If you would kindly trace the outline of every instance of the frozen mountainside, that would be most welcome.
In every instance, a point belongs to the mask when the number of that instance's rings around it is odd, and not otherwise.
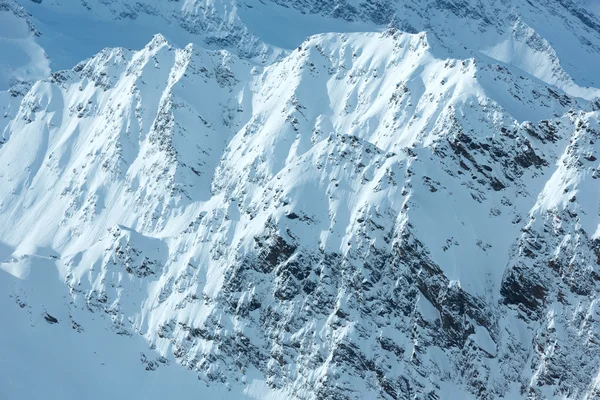
[[[174,397],[308,399],[598,398],[600,394],[600,264],[598,79],[595,66],[600,64],[600,21],[571,0],[530,2],[458,1],[189,0],[183,1],[58,0],[24,1],[0,0],[0,89],[0,162],[0,307],[6,329],[0,331],[0,397],[12,399],[48,397],[79,398]],[[46,368],[34,371],[39,385],[29,384],[32,365]]]
[[[14,329],[2,331],[2,373],[11,383],[1,387],[4,399],[39,397],[37,386],[24,384],[29,363],[62,366],[40,372],[45,394],[77,399],[85,391],[121,398],[132,392],[147,398],[193,394],[231,398],[361,399],[366,398],[596,398],[600,393],[600,333],[598,299],[600,244],[598,237],[598,104],[569,94],[516,67],[479,54],[457,59],[434,35],[390,30],[380,33],[321,34],[308,39],[278,62],[264,66],[226,51],[207,50],[194,44],[179,49],[158,34],[142,50],[106,49],[72,69],[1,96],[4,117],[0,151],[0,248],[3,322]],[[77,377],[78,386],[65,385],[65,375]],[[97,387],[99,379],[120,384]]]
[[[40,34],[31,21],[26,11],[15,2],[2,0],[0,4],[0,52],[1,56],[0,61],[0,91],[24,81],[33,81],[47,77],[50,72],[49,62],[44,51],[36,41]]]
[[[30,20],[40,34],[35,41],[48,54],[54,69],[70,68],[82,59],[89,57],[106,47],[140,48],[159,32],[181,48],[191,41],[213,49],[226,49],[260,64],[268,64],[295,48],[309,35],[327,32],[376,31],[390,25],[411,33],[428,31],[432,41],[435,36],[455,58],[470,58],[472,53],[483,54],[499,61],[513,65],[573,95],[590,99],[597,97],[598,78],[592,66],[600,64],[600,20],[574,0],[511,1],[475,0],[266,0],[258,2],[251,0],[194,0],[159,2],[155,0],[141,0],[133,3],[125,0],[18,0],[31,15]],[[16,5],[15,0],[2,0],[0,4]]]

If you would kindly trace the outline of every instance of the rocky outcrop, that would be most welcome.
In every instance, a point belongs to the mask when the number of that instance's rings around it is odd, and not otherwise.
[[[179,50],[158,35],[141,52],[110,48],[71,69],[29,87],[6,126],[0,151],[0,238],[10,244],[3,271],[29,256],[59,270],[69,296],[64,297],[71,310],[102,316],[114,332],[129,340],[140,335],[152,349],[139,355],[144,372],[184,367],[208,385],[242,388],[255,378],[286,398],[385,399],[593,397],[597,391],[597,284],[600,279],[596,190],[598,115],[593,102],[569,94],[508,64],[484,56],[453,57],[434,34],[410,34],[394,28],[383,33],[322,35],[311,37],[280,61],[264,68],[225,51],[210,51],[191,45]],[[386,20],[378,4],[323,3],[317,11],[311,3],[302,3],[302,10],[335,15],[345,19]],[[485,22],[484,11],[438,1],[435,9],[448,9],[462,19],[474,11]],[[57,327],[70,319],[47,316],[46,321]],[[73,321],[73,329],[85,336],[87,327]],[[150,11],[136,6],[123,18]]]

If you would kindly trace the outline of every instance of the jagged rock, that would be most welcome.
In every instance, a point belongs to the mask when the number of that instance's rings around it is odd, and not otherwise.
[[[0,97],[4,113],[0,149],[0,282],[18,293],[10,303],[18,313],[41,306],[25,296],[29,272],[58,271],[59,277],[42,281],[63,285],[54,306],[63,306],[71,322],[44,328],[56,330],[68,324],[69,334],[85,337],[101,327],[134,347],[136,367],[160,380],[164,370],[193,373],[193,381],[234,392],[306,399],[593,398],[598,391],[600,251],[597,194],[599,121],[595,78],[579,65],[558,62],[566,50],[552,29],[544,38],[533,28],[557,23],[569,43],[582,43],[584,31],[590,45],[572,52],[584,61],[595,60],[600,35],[597,21],[569,2],[491,4],[463,2],[274,1],[293,10],[355,22],[391,25],[385,32],[319,34],[270,59],[267,49],[242,22],[250,2],[188,2],[184,13],[179,2],[86,2],[91,10],[104,10],[110,18],[133,21],[161,16],[204,42],[230,50],[208,50],[194,43],[180,49],[158,34],[141,51],[109,48],[67,70],[35,83],[23,83]],[[501,50],[483,46],[490,36],[523,57],[506,60]],[[454,43],[476,34],[483,43]],[[548,67],[533,70],[527,59]],[[255,8],[277,7],[267,0]],[[42,313],[50,324],[59,319]],[[151,349],[138,350],[139,340]],[[431,24],[448,20],[440,29]]]

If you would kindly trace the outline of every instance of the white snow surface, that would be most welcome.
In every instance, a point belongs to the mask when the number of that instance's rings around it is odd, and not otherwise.
[[[593,66],[600,65],[600,21],[572,1],[512,2],[473,1],[375,2],[187,0],[182,2],[44,0],[40,3],[0,0],[0,108],[0,308],[5,329],[0,330],[0,398],[174,398],[192,396],[229,399],[396,398],[597,398],[600,394],[600,333],[598,300],[600,271],[598,77]]]
[[[42,47],[37,43],[36,38],[39,33],[30,20],[24,10],[15,3],[1,1],[0,6],[0,52],[1,56],[0,61],[0,89],[4,90],[10,86],[22,81],[33,81],[47,77],[50,73],[50,63]]]

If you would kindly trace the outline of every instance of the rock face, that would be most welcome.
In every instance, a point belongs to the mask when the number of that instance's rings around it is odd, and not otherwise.
[[[40,329],[69,329],[82,338],[106,327],[132,346],[146,345],[136,361],[146,374],[172,373],[239,397],[320,399],[593,398],[600,396],[600,310],[598,304],[600,277],[598,158],[600,132],[596,84],[586,62],[600,58],[600,22],[570,1],[550,1],[539,3],[445,2],[275,1],[256,6],[291,9],[345,21],[391,26],[379,32],[318,34],[282,53],[247,28],[235,37],[250,2],[184,2],[155,3],[147,0],[132,6],[120,1],[84,2],[90,10],[109,10],[107,18],[136,19],[155,14],[176,18],[186,30],[202,30],[202,43],[179,48],[158,34],[140,51],[110,47],[70,69],[0,93],[4,117],[0,126],[0,281],[10,303],[0,303],[9,315],[29,315],[31,326],[19,326],[16,332]],[[217,31],[219,11],[230,10],[237,18],[224,42],[207,39]],[[36,280],[40,270],[57,272],[61,284],[41,292]],[[258,60],[235,43],[250,40],[278,61]],[[544,20],[572,29],[537,33]],[[230,50],[205,49],[207,42]]]

